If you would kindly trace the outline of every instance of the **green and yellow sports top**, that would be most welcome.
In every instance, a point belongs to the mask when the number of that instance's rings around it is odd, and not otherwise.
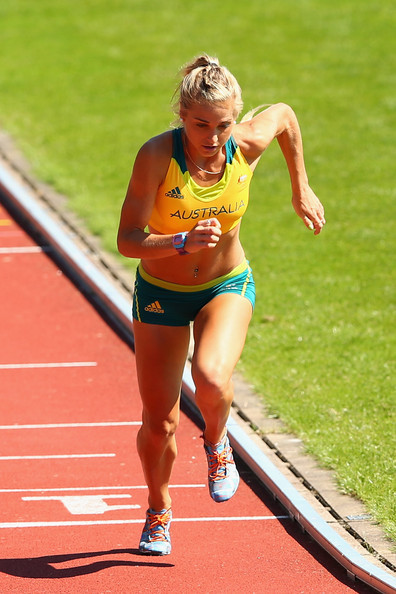
[[[172,234],[190,230],[201,220],[216,217],[221,224],[222,232],[226,233],[237,225],[245,212],[249,201],[249,188],[252,175],[252,171],[232,136],[226,143],[226,164],[223,176],[217,183],[209,187],[199,186],[191,177],[186,164],[182,140],[182,128],[173,130],[173,152],[169,167],[164,181],[159,187],[149,223],[150,227],[163,234]]]

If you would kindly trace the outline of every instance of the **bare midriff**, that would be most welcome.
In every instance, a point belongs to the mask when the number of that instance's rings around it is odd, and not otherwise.
[[[142,259],[142,265],[145,271],[152,276],[172,283],[184,285],[201,285],[230,272],[235,268],[243,261],[245,257],[243,249],[239,239],[239,225],[221,237],[215,248],[207,248],[191,254],[184,255],[180,255],[175,252],[173,256],[157,259]],[[150,229],[150,232],[158,234],[154,229]],[[188,242],[186,247],[188,251]]]

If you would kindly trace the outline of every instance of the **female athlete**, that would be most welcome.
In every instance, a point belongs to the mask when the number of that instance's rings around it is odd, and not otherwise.
[[[240,222],[248,206],[250,180],[261,156],[270,143],[276,138],[286,161],[291,182],[293,207],[307,227],[319,234],[325,222],[323,206],[309,186],[304,163],[301,134],[295,114],[287,104],[279,103],[253,113],[236,123],[242,108],[241,90],[234,76],[214,58],[203,54],[184,67],[175,105],[180,125],[153,138],[144,144],[138,153],[122,210],[118,236],[119,252],[127,257],[141,259],[136,274],[133,304],[133,317],[137,371],[143,411],[137,446],[149,492],[146,520],[139,547],[142,554],[165,555],[170,553],[171,498],[168,489],[172,468],[177,452],[175,433],[178,424],[181,381],[190,341],[190,327],[193,331],[192,375],[196,389],[196,401],[204,420],[204,450],[207,456],[209,494],[215,502],[223,502],[232,497],[238,487],[239,479],[226,431],[226,425],[233,397],[232,374],[243,348],[254,305],[255,296],[253,276],[239,239]]]

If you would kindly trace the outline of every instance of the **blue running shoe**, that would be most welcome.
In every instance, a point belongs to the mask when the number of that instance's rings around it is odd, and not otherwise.
[[[218,444],[212,444],[206,441],[204,443],[204,447],[207,455],[208,467],[209,491],[212,498],[215,502],[221,502],[229,500],[233,496],[237,489],[239,484],[239,475],[233,457],[232,450],[226,433],[224,437]]]
[[[149,509],[146,513],[146,521],[143,530],[139,547],[139,552],[150,555],[166,555],[171,553],[171,543],[169,530],[172,518],[172,514],[171,509],[165,509],[159,512]]]

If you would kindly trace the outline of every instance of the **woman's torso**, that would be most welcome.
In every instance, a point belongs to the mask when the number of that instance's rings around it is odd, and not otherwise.
[[[169,142],[169,163],[162,182],[158,189],[154,208],[149,223],[149,230],[154,233],[171,234],[190,230],[201,220],[216,217],[221,222],[223,232],[215,248],[207,248],[194,253],[182,256],[176,254],[167,258],[142,260],[143,268],[151,275],[174,283],[192,285],[201,284],[228,273],[244,260],[244,252],[239,239],[240,220],[245,212],[249,201],[249,187],[252,175],[252,171],[232,136],[223,148],[226,158],[226,165],[223,173],[212,180],[202,180],[195,176],[191,176],[186,164],[182,140],[182,129],[170,131],[171,138]]]

